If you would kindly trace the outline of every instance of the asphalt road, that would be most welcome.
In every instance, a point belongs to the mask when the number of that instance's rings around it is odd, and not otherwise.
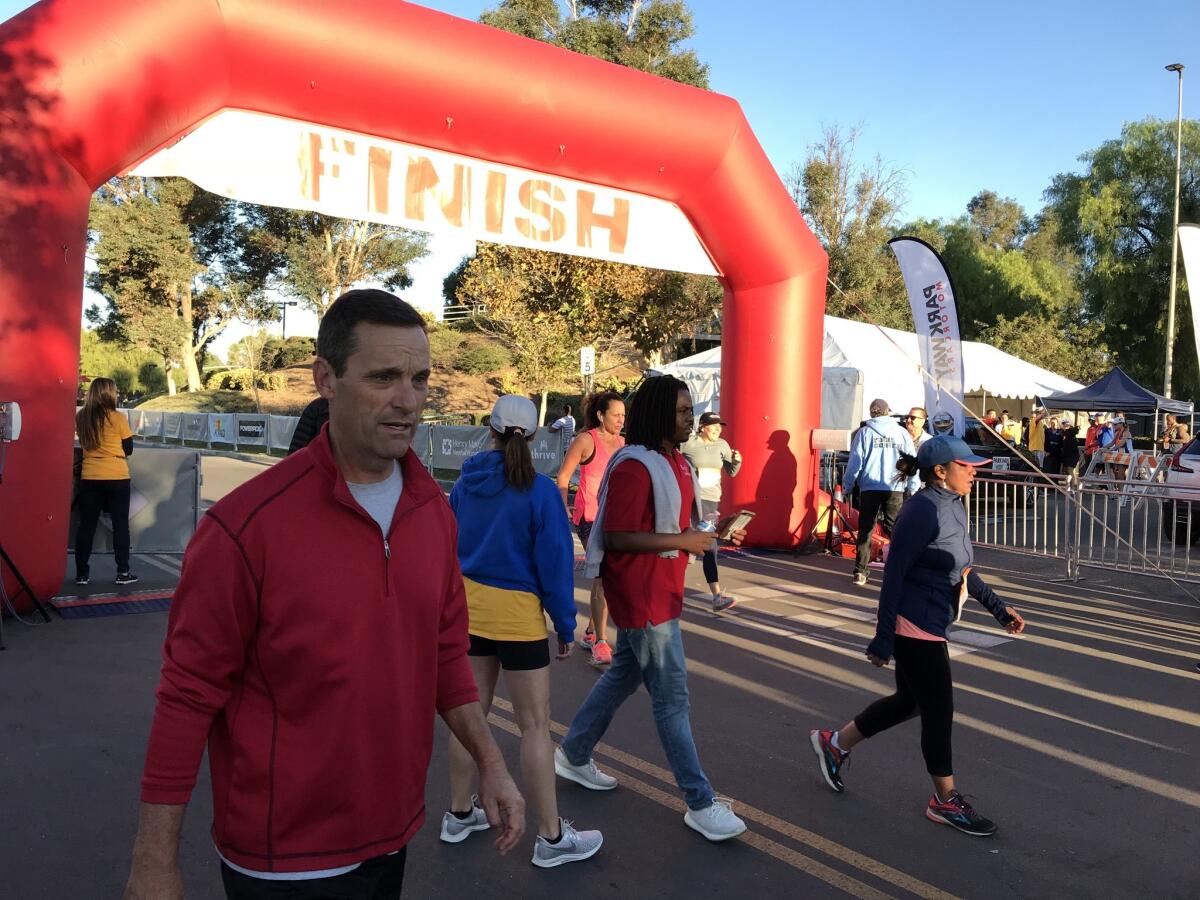
[[[683,805],[667,771],[644,692],[628,700],[597,753],[597,762],[622,782],[616,791],[599,795],[560,781],[559,806],[578,827],[603,829],[606,844],[594,860],[549,871],[528,863],[529,845],[500,860],[481,834],[453,847],[437,841],[436,825],[446,804],[445,731],[440,724],[427,787],[428,822],[411,845],[405,897],[471,897],[684,898],[770,895],[792,897],[1200,897],[1200,776],[1197,764],[1200,739],[1200,606],[1163,580],[1094,574],[1078,585],[1054,583],[1058,568],[1008,554],[983,552],[980,570],[1029,620],[1028,635],[1009,640],[977,606],[951,638],[956,690],[955,765],[960,787],[1001,829],[994,839],[972,838],[928,822],[922,813],[930,791],[920,755],[917,722],[907,723],[856,748],[844,795],[833,794],[821,780],[807,739],[810,728],[839,725],[890,688],[892,673],[873,669],[862,657],[877,599],[878,577],[865,589],[850,586],[848,561],[783,554],[722,559],[723,582],[743,600],[734,613],[714,618],[695,592],[684,617],[695,731],[703,763],[715,787],[750,824],[746,836],[712,846],[682,824]],[[14,898],[119,897],[135,825],[137,792],[166,616],[153,613],[29,626],[8,623],[0,762],[4,775],[0,895]],[[185,824],[183,865],[192,898],[221,897],[208,829],[212,803],[204,773]],[[554,665],[552,706],[556,732],[568,723],[598,674],[579,656]],[[499,742],[515,772],[518,746],[503,690],[495,715]],[[138,561],[150,582],[170,584],[177,557]],[[575,596],[584,612],[587,592],[580,578]],[[689,577],[700,588],[699,566]]]

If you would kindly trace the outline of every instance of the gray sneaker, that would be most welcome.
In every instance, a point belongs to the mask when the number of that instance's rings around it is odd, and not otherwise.
[[[556,843],[551,843],[545,838],[539,835],[536,840],[532,860],[533,865],[544,868],[555,867],[566,863],[588,859],[602,847],[603,839],[601,832],[595,830],[585,831],[578,831],[572,827],[571,823],[560,818],[561,839]]]
[[[700,810],[688,810],[684,817],[685,823],[711,841],[720,842],[737,836],[746,831],[746,823],[732,812],[730,801],[715,797],[710,807]]]
[[[738,601],[731,595],[724,592],[714,596],[712,602],[712,612],[717,613],[724,612],[736,606]]]
[[[555,770],[558,775],[592,790],[605,791],[614,789],[617,785],[617,779],[600,771],[591,758],[584,765],[576,766],[570,763],[562,749],[557,747],[554,756]]]
[[[463,820],[449,811],[444,814],[441,825],[440,838],[443,842],[452,843],[458,843],[463,841],[473,832],[488,830],[490,826],[483,809],[478,806],[477,797],[473,795],[471,799],[472,804],[471,815]]]

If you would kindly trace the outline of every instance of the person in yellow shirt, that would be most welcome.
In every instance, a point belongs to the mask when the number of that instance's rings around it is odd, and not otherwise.
[[[90,556],[96,528],[102,511],[108,510],[112,521],[117,585],[129,585],[139,580],[130,570],[130,533],[129,529],[130,473],[126,459],[133,451],[132,434],[126,417],[117,411],[117,386],[109,377],[92,379],[83,407],[77,412],[77,431],[83,455],[81,477],[78,495],[79,521],[75,541],[76,585],[87,585],[90,580]]]
[[[1045,447],[1045,435],[1046,409],[1040,407],[1035,409],[1029,427],[1028,448],[1033,454],[1039,468],[1043,466],[1046,454]]]

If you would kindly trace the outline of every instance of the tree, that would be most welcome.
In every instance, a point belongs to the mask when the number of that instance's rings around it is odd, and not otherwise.
[[[694,51],[681,47],[695,33],[692,14],[683,0],[570,0],[561,4],[555,0],[503,0],[496,8],[482,13],[480,20],[485,24],[584,54],[702,88],[708,88],[708,66],[700,62]]]
[[[528,388],[541,393],[540,421],[544,421],[547,394],[551,385],[570,375],[576,344],[572,339],[568,319],[556,308],[539,308],[527,300],[535,291],[527,281],[528,272],[511,265],[512,248],[485,242],[457,277],[458,296],[471,306],[473,321],[480,330],[502,339],[511,352],[519,374]]]
[[[427,235],[402,228],[358,220],[348,220],[313,212],[260,207],[245,210],[250,229],[251,254],[275,274],[275,286],[283,293],[298,298],[321,318],[336,298],[354,285],[366,281],[380,282],[390,291],[412,286],[409,265],[428,254]]]
[[[1113,357],[1130,375],[1155,391],[1161,388],[1165,358],[1165,310],[1169,289],[1176,141],[1176,122],[1151,119],[1125,125],[1120,136],[1081,156],[1083,172],[1056,175],[1046,193],[1048,216],[1056,220],[1058,243],[1078,256],[1081,265],[1080,286],[1086,316],[1099,324]],[[1189,120],[1183,123],[1180,221],[1195,221],[1200,214],[1200,122]],[[1195,357],[1190,315],[1181,301],[1177,310],[1174,385],[1176,396],[1191,397],[1200,392],[1200,367]],[[1192,295],[1190,302],[1200,302],[1200,296]]]
[[[189,391],[201,388],[198,362],[210,342],[226,327],[231,313],[230,292],[254,299],[258,298],[266,272],[251,265],[243,256],[244,234],[234,202],[208,193],[181,178],[148,179],[129,177],[109,180],[92,198],[89,219],[89,238],[97,269],[88,276],[88,284],[108,301],[105,311],[93,306],[87,315],[104,337],[152,349],[162,359],[171,394],[176,390],[171,370],[182,366]]]
[[[904,202],[905,181],[903,171],[889,167],[878,156],[867,166],[858,166],[853,155],[861,132],[858,127],[845,131],[835,125],[826,128],[820,140],[809,148],[805,162],[794,164],[785,181],[802,215],[829,255],[829,284],[827,288],[826,311],[832,315],[872,321],[883,326],[910,329],[912,320],[899,268],[885,242],[893,236],[896,217]]]
[[[443,289],[448,303],[463,303],[478,309],[487,303],[495,270],[506,272],[529,292],[521,299],[540,320],[553,315],[564,318],[567,349],[593,344],[601,351],[628,334],[647,357],[656,361],[672,338],[711,317],[720,297],[715,281],[615,263],[521,248],[502,248],[465,261],[448,277]],[[708,88],[708,68],[684,44],[694,33],[693,17],[683,0],[504,0],[480,17],[483,23],[534,39],[701,88]]]

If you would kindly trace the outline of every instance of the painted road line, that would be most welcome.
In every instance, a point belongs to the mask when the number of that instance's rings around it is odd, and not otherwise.
[[[801,827],[732,798],[737,805],[740,815],[747,820],[763,826],[898,887],[928,900],[957,900],[954,896],[890,866]],[[595,746],[595,752],[675,788],[675,782],[671,772],[602,742]],[[679,809],[680,802],[677,796],[660,792],[664,798],[663,803],[673,809]],[[512,714],[512,704],[497,696],[493,702],[495,706]],[[567,733],[567,727],[551,720],[551,731],[561,737]],[[516,731],[516,725],[499,717],[492,717],[509,725]],[[870,896],[884,896],[865,885],[861,885],[874,893]]]
[[[761,835],[746,830],[737,840],[804,873],[827,883],[860,900],[894,900],[894,896],[882,892],[848,875],[842,873],[812,858]],[[620,785],[674,812],[682,812],[679,798],[634,777],[622,771]],[[488,717],[490,723],[516,736],[520,737],[520,728],[514,723],[491,712]],[[597,745],[596,751],[603,755],[605,744]],[[500,705],[500,698],[495,698],[493,703]]]
[[[143,554],[136,557],[137,561],[146,563],[160,570],[176,576],[180,575],[181,567],[169,565],[153,556]]]

